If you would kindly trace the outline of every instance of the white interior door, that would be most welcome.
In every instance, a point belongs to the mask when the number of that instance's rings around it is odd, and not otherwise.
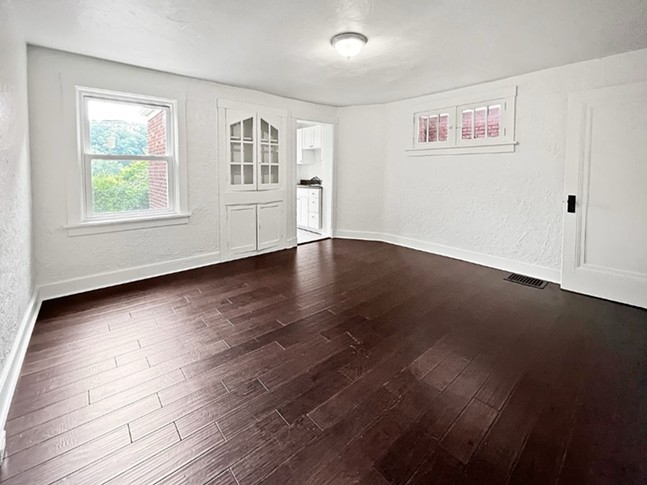
[[[239,206],[227,206],[227,216],[229,232],[229,255],[235,255],[252,252],[255,252],[257,248],[257,235],[256,231],[257,215],[257,209],[256,205],[243,205]]]
[[[574,291],[647,308],[647,83],[618,86],[573,94],[569,98],[569,113],[565,183],[565,211],[562,278],[562,288]]]
[[[259,251],[278,246],[282,243],[282,233],[281,229],[282,213],[281,203],[272,203],[268,204],[258,205],[258,249]]]

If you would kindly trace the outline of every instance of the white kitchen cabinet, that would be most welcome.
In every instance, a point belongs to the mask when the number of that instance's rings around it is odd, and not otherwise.
[[[308,193],[308,189],[302,188],[297,188],[297,226],[304,227],[308,227],[308,214],[309,204]]]
[[[322,128],[318,125],[305,128],[301,128],[297,130],[297,164],[311,164],[321,162]]]
[[[297,226],[305,229],[317,231],[321,230],[321,216],[322,188],[309,188],[297,187]]]
[[[302,147],[306,150],[310,150],[321,149],[322,133],[321,126],[319,125],[308,127],[302,129]]]

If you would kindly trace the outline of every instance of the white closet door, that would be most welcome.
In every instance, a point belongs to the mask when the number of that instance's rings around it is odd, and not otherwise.
[[[574,291],[647,308],[647,165],[646,161],[647,141],[645,130],[647,123],[647,82],[618,86],[572,94],[569,100],[569,122],[567,142],[566,181],[562,282],[562,288]]]
[[[282,241],[281,226],[281,216],[282,210],[281,203],[272,203],[266,204],[258,205],[258,250],[265,250],[279,245]]]
[[[257,248],[257,235],[256,231],[257,219],[257,205],[238,205],[227,207],[227,213],[229,232],[229,254],[234,255],[251,252],[255,252]]]

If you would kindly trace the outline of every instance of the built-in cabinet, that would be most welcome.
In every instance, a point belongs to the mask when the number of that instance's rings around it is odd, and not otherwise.
[[[287,224],[285,206],[286,142],[287,112],[219,100],[220,168],[221,211],[220,216],[221,247],[224,260],[267,251],[285,248]]]
[[[321,161],[322,133],[322,127],[319,125],[297,129],[297,164],[311,164]]]
[[[280,247],[282,243],[281,222],[283,215],[283,203],[277,203],[242,205],[231,205],[227,207],[228,231],[228,248],[231,255],[236,256]]]
[[[322,187],[313,188],[297,187],[297,226],[303,229],[319,232],[321,229],[322,195]]]

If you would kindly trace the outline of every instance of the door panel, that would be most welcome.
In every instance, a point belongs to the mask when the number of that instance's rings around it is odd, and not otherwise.
[[[576,195],[575,213],[565,213],[562,282],[563,288],[647,308],[647,189],[647,138],[644,134],[647,126],[647,82],[573,94],[569,99],[569,120],[565,185],[566,195]]]
[[[281,203],[274,203],[272,204],[258,205],[258,250],[265,250],[280,245],[282,241],[281,227],[282,213]]]
[[[297,224],[303,227],[307,227],[308,223],[308,197],[300,196],[297,201],[298,207],[298,213]]]
[[[317,213],[310,213],[309,216],[308,224],[309,228],[316,230],[320,230],[320,221],[319,214]]]
[[[257,245],[256,235],[257,209],[257,205],[249,205],[245,206],[227,206],[227,213],[229,232],[229,251],[231,255],[234,255],[256,251]]]

